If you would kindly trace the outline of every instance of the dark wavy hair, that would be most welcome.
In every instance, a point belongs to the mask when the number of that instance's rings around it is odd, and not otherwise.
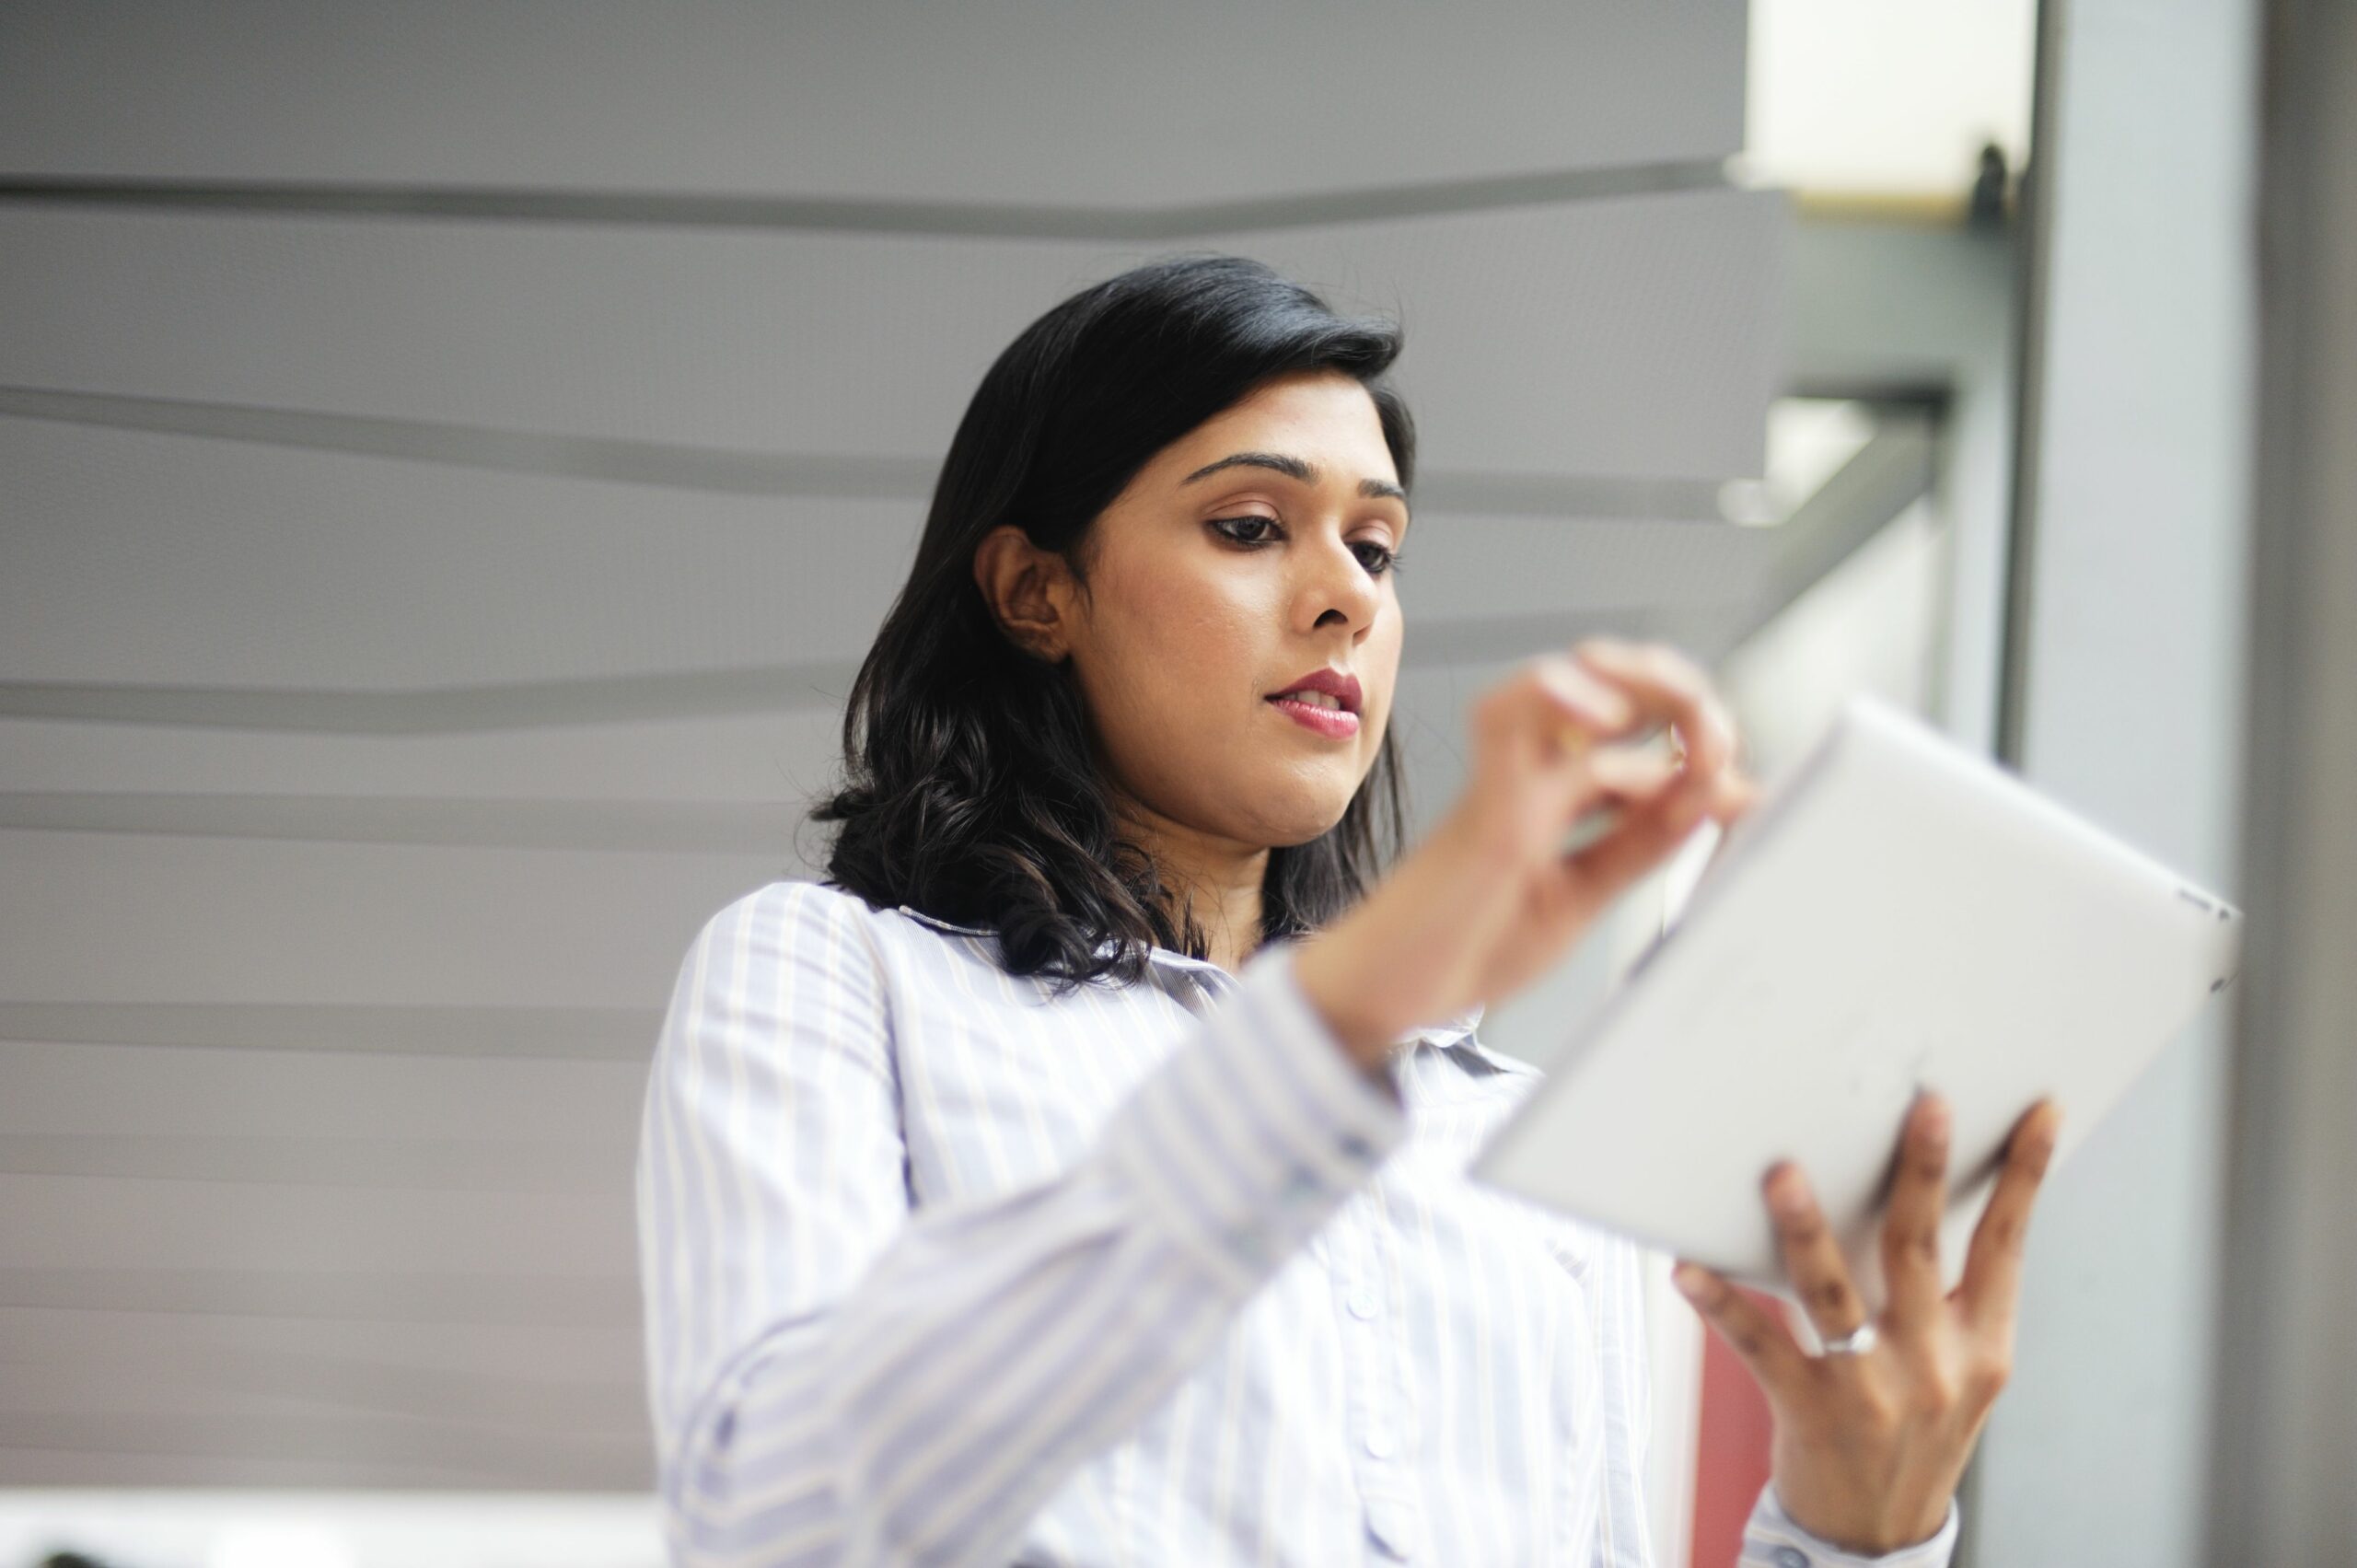
[[[1334,370],[1356,377],[1371,395],[1402,486],[1412,483],[1414,429],[1404,401],[1381,378],[1401,347],[1396,322],[1339,317],[1311,290],[1248,258],[1195,254],[1157,259],[1081,291],[1045,312],[1009,344],[983,376],[948,447],[911,574],[855,677],[843,722],[841,787],[810,812],[810,821],[835,824],[827,880],[881,908],[903,904],[945,921],[994,927],[1006,972],[1051,977],[1057,994],[1109,973],[1126,985],[1144,974],[1151,944],[1205,958],[1206,940],[1188,910],[1167,908],[1169,892],[1147,854],[1120,837],[1081,695],[1067,663],[1051,664],[1017,647],[1001,628],[971,575],[976,545],[993,528],[1012,522],[1086,580],[1093,523],[1154,455],[1281,374]],[[1262,941],[1308,933],[1360,900],[1401,850],[1405,819],[1397,741],[1387,727],[1375,763],[1336,825],[1310,842],[1271,847],[1263,885]]]

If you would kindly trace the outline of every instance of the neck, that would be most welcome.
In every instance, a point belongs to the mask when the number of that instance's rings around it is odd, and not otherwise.
[[[1164,818],[1133,802],[1125,802],[1116,813],[1124,837],[1152,857],[1167,890],[1174,918],[1190,913],[1205,936],[1209,960],[1233,973],[1259,947],[1269,847],[1210,834]]]

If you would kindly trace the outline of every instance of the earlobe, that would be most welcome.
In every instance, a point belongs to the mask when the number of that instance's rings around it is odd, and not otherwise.
[[[1002,633],[1020,651],[1047,664],[1060,663],[1065,656],[1062,641],[1051,623],[1001,615],[998,619]]]

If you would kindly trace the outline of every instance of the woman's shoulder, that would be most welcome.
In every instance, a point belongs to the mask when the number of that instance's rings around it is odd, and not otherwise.
[[[738,895],[708,915],[691,945],[699,949],[718,944],[771,955],[793,953],[815,942],[840,951],[842,957],[879,956],[871,927],[878,912],[865,898],[837,884],[811,877],[778,877]]]
[[[806,877],[779,877],[737,894],[708,915],[681,958],[658,1054],[698,1064],[749,1052],[773,1063],[779,1051],[847,1053],[888,1077],[899,988],[866,901],[838,886]]]

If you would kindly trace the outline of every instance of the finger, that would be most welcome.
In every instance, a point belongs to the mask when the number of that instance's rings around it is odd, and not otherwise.
[[[1589,756],[1590,775],[1596,788],[1604,794],[1625,801],[1654,797],[1679,778],[1679,767],[1674,760],[1657,753],[1608,746],[1597,749]]]
[[[1629,685],[1647,714],[1666,717],[1672,745],[1684,768],[1684,775],[1661,794],[1666,801],[1675,795],[1691,795],[1702,802],[1701,814],[1729,824],[1751,806],[1757,792],[1736,765],[1735,724],[1701,670],[1666,645],[1629,645],[1611,639],[1592,639],[1579,647],[1582,655]]]
[[[1675,853],[1701,823],[1709,802],[1690,790],[1666,788],[1625,808],[1609,831],[1565,858],[1565,866],[1600,898],[1609,899],[1638,880]]]
[[[1967,1319],[1980,1325],[2010,1329],[2016,1299],[2021,1266],[2032,1203],[2052,1158],[2061,1120],[2061,1107],[2050,1098],[2038,1101],[2017,1121],[2008,1139],[2004,1159],[1993,1191],[1969,1244],[1959,1292]]]
[[[1618,794],[1639,804],[1619,812],[1608,830],[1583,836],[1577,850],[1565,856],[1564,865],[1602,900],[1616,896],[1673,854],[1707,816],[1727,826],[1752,808],[1759,794],[1759,786],[1732,763],[1711,775],[1672,773],[1666,781],[1650,775],[1659,765],[1657,753],[1638,752],[1628,767],[1636,779],[1631,788],[1615,790],[1620,781],[1610,771],[1622,752],[1607,747],[1590,754],[1591,774],[1604,794]],[[1727,842],[1723,835],[1703,868],[1705,872],[1719,860]]]
[[[1736,747],[1735,725],[1703,671],[1674,648],[1660,643],[1632,643],[1610,637],[1591,637],[1575,645],[1573,653],[1582,664],[1601,675],[1630,696],[1644,713],[1667,718],[1685,742],[1690,770],[1698,775],[1713,775],[1733,759]]]
[[[1485,749],[1503,749],[1519,755],[1533,744],[1562,760],[1584,761],[1594,739],[1617,736],[1641,721],[1643,716],[1629,697],[1562,655],[1539,655],[1526,661],[1514,675],[1484,692],[1472,711],[1470,729]]]
[[[1756,782],[1731,764],[1713,779],[1713,794],[1707,808],[1710,815],[1725,824],[1730,824],[1755,806],[1759,795],[1759,787]]]
[[[1804,1174],[1789,1161],[1775,1166],[1763,1184],[1786,1272],[1811,1322],[1821,1338],[1829,1341],[1849,1335],[1866,1320],[1864,1304],[1852,1283],[1851,1273]]]
[[[1630,696],[1573,660],[1559,655],[1546,655],[1531,660],[1526,670],[1529,687],[1546,709],[1549,735],[1560,738],[1567,725],[1576,744],[1588,738],[1622,735],[1644,715]]]
[[[1882,1259],[1887,1287],[1886,1318],[1895,1335],[1904,1337],[1935,1321],[1942,1301],[1939,1259],[1939,1225],[1945,1207],[1951,1120],[1948,1104],[1936,1094],[1924,1093],[1912,1104],[1900,1142],[1893,1186],[1882,1232]]]
[[[1690,1261],[1680,1260],[1672,1271],[1673,1283],[1727,1346],[1743,1362],[1764,1390],[1787,1388],[1808,1373],[1810,1360],[1780,1314],[1714,1272]]]
[[[1705,862],[1697,883],[1720,864],[1733,837],[1731,830],[1738,820],[1755,807],[1759,789],[1751,780],[1731,768],[1723,774],[1717,797],[1706,806],[1706,814],[1716,819],[1722,830]]]

